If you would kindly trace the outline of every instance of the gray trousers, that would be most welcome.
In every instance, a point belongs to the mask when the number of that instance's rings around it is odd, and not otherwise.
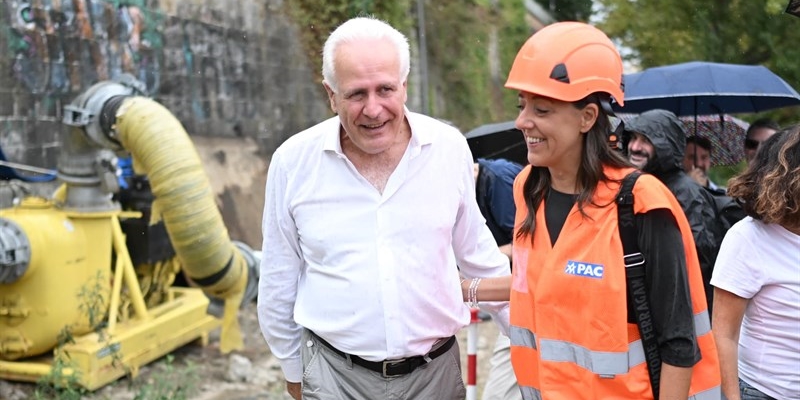
[[[483,390],[482,400],[522,400],[522,395],[518,386],[515,374],[512,367],[510,357],[510,338],[498,332],[498,336],[491,361],[491,367],[486,384]]]
[[[394,377],[384,378],[382,374],[359,366],[335,353],[317,340],[307,329],[304,334],[301,350],[304,368],[302,382],[302,400],[435,400],[463,400],[466,396],[466,390],[462,377],[459,345],[455,343],[446,353],[419,367],[409,374]]]

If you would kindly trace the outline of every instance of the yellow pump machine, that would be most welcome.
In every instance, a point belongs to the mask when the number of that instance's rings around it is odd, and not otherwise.
[[[58,177],[62,184],[51,199],[28,197],[12,208],[0,210],[0,379],[35,381],[51,372],[55,361],[60,361],[65,373],[91,391],[127,374],[136,375],[140,367],[191,341],[207,343],[209,332],[221,326],[220,348],[223,353],[243,347],[237,319],[239,304],[255,297],[258,259],[247,246],[230,240],[197,152],[179,121],[160,104],[144,96],[141,83],[126,74],[115,81],[99,82],[64,108],[63,122],[71,127],[58,160]],[[123,155],[131,157],[136,180],[132,180],[133,190],[121,191],[116,160]],[[224,307],[221,319],[208,314],[209,297],[222,300]],[[184,288],[172,284],[181,271],[190,285]]]

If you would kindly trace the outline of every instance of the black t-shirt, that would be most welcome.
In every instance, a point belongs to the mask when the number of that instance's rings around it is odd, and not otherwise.
[[[554,246],[557,239],[562,229],[566,219],[574,204],[577,198],[577,195],[562,193],[551,188],[546,196],[545,202],[546,206],[545,219],[552,246]]]
[[[694,327],[694,320],[682,238],[680,231],[672,214],[669,209],[655,209],[643,214],[636,214],[635,218],[639,236],[639,247],[646,260],[645,282],[658,340],[662,361],[667,364],[679,367],[690,367],[696,364],[701,358]],[[552,244],[556,242],[565,221],[578,195],[564,194],[551,189],[549,194],[545,197],[545,219]],[[628,322],[635,323],[634,315],[629,302],[628,307]]]

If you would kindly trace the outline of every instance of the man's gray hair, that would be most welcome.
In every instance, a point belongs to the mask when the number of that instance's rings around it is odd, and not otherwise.
[[[338,83],[335,75],[334,58],[336,49],[341,44],[364,39],[389,39],[397,50],[400,69],[401,82],[405,82],[410,71],[410,52],[408,40],[402,33],[384,21],[371,16],[357,17],[349,20],[340,25],[330,34],[325,43],[323,50],[322,72],[323,78],[323,83],[327,84],[335,93],[338,89]]]

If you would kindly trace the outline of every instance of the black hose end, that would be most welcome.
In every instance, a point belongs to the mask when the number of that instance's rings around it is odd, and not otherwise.
[[[124,100],[133,96],[123,95],[119,95],[112,97],[104,103],[99,116],[99,125],[104,135],[110,140],[118,144],[120,144],[117,138],[114,130],[114,126],[116,122],[116,113],[121,106]]]

